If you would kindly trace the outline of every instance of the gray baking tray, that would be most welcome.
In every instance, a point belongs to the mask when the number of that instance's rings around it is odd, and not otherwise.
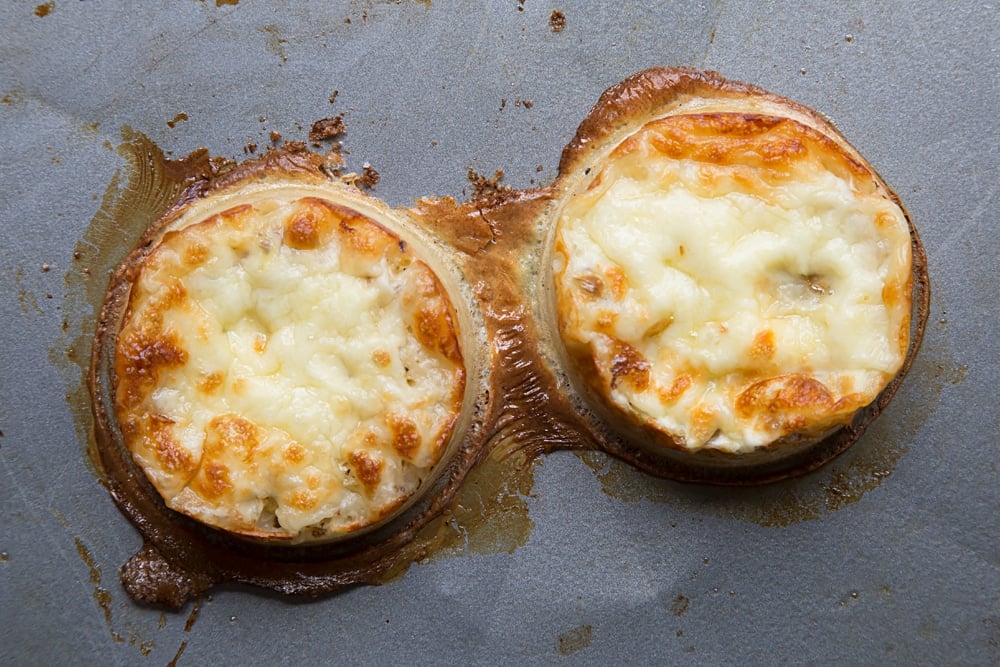
[[[999,250],[996,232],[1000,168],[1000,14],[995,3],[726,2],[604,3],[521,1],[261,2],[229,0],[144,3],[31,0],[0,5],[0,356],[0,664],[370,664],[623,663],[1000,664],[1000,528],[997,475]],[[177,159],[204,145],[214,155],[243,160],[249,142],[266,146],[271,131],[302,140],[316,119],[344,112],[349,168],[371,163],[383,176],[373,193],[396,206],[423,195],[464,195],[469,168],[523,188],[553,178],[561,149],[603,89],[648,66],[707,67],[796,99],[830,116],[904,200],[925,242],[933,288],[931,317],[921,354],[891,406],[853,449],[829,466],[797,481],[749,491],[709,489],[656,480],[600,456],[563,452],[544,457],[507,489],[490,489],[493,512],[461,529],[463,538],[385,585],[360,587],[316,600],[288,598],[246,587],[222,587],[176,613],[138,606],[120,588],[117,569],[140,547],[138,533],[115,507],[88,460],[87,399],[80,383],[106,254],[124,243],[101,219],[136,175],[124,146],[139,133]],[[566,16],[561,32],[549,23],[555,9]]]

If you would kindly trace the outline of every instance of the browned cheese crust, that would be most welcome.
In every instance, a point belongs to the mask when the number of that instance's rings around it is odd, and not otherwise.
[[[452,306],[438,278],[405,241],[365,215],[317,197],[265,195],[166,232],[133,272],[131,292],[115,350],[115,405],[125,444],[169,506],[214,527],[256,537],[320,539],[351,532],[381,520],[410,498],[443,454],[462,406],[465,373]]]
[[[604,421],[637,447],[665,455],[671,450],[712,465],[753,465],[798,453],[854,419],[902,370],[910,348],[913,267],[923,270],[922,254],[911,257],[916,238],[897,198],[863,159],[821,115],[777,95],[709,73],[679,69],[642,72],[606,92],[563,153],[557,185],[564,197],[551,238],[552,307],[567,371]]]

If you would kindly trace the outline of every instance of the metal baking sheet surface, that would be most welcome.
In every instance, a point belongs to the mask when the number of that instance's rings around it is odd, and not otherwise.
[[[1000,660],[1000,578],[998,571],[998,255],[1000,15],[994,2],[744,2],[590,3],[549,0],[285,2],[214,0],[155,3],[16,0],[0,5],[0,354],[0,664],[389,664],[402,662],[464,664],[626,663],[995,664]],[[829,115],[903,198],[924,239],[933,283],[932,317],[916,367],[877,426],[841,461],[842,486],[826,468],[796,484],[732,498],[650,479],[614,463],[559,453],[542,460],[526,499],[530,531],[510,545],[418,563],[393,583],[302,602],[242,587],[218,588],[199,605],[170,614],[133,604],[118,584],[117,568],[140,547],[138,534],[118,512],[87,462],[79,363],[87,357],[81,329],[95,314],[73,286],[85,279],[73,256],[106,197],[127,181],[122,128],[142,133],[177,158],[203,145],[213,154],[243,160],[248,142],[267,145],[270,130],[301,140],[315,119],[345,111],[350,167],[371,163],[383,176],[374,193],[396,206],[422,195],[462,195],[469,167],[487,175],[500,168],[517,188],[553,178],[562,147],[603,89],[648,66],[707,67],[799,100]],[[878,469],[853,464],[884,451],[892,452]],[[557,33],[550,24],[553,10],[564,12],[565,28]]]

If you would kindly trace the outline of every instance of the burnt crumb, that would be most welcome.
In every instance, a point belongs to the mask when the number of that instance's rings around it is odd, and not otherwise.
[[[332,150],[323,155],[323,162],[320,166],[321,171],[331,178],[341,178],[344,161],[343,156],[336,150]]]
[[[369,190],[375,187],[380,179],[380,175],[368,162],[363,164],[362,174],[357,183],[362,187]]]
[[[149,604],[160,605],[172,609],[178,609],[188,600],[204,590],[210,582],[198,580],[187,572],[176,568],[167,561],[151,547],[144,545],[140,552],[134,555],[120,570],[121,582],[127,593],[135,600]],[[190,631],[186,625],[185,631]]]
[[[517,0],[517,9],[519,12],[523,12],[523,7],[525,0]]]
[[[74,260],[80,260],[83,254],[79,251],[74,251],[72,256]]]
[[[468,180],[472,187],[472,199],[478,200],[482,200],[487,202],[500,199],[505,195],[513,191],[512,186],[506,185],[500,185],[504,177],[504,172],[501,168],[496,170],[493,177],[491,178],[478,174],[475,170],[470,167],[467,173]]]
[[[498,108],[502,111],[505,107],[507,103],[507,102],[506,98],[501,98],[500,107]]]
[[[528,100],[515,99],[514,105],[518,107],[522,107],[522,106],[526,109],[531,109],[533,106],[533,101]]]
[[[543,171],[543,165],[537,165],[536,168],[536,173],[539,173]]]
[[[166,125],[172,130],[179,122],[187,121],[189,117],[186,113],[183,112],[176,114],[172,120],[166,121]]]
[[[566,23],[566,18],[564,13],[559,10],[553,10],[549,19],[549,25],[552,31],[557,33],[562,31],[565,27]]]
[[[210,157],[208,161],[211,176],[218,176],[227,173],[236,167],[236,162],[227,158],[217,157]]]
[[[349,17],[345,17],[343,22],[346,24],[351,24],[351,20]]]
[[[305,142],[295,140],[297,141],[287,141],[283,143],[282,148],[286,151],[290,153],[298,153],[305,152],[308,150],[307,146]]]
[[[271,143],[278,143],[282,138],[281,132],[274,131],[272,130],[269,135]]]
[[[377,184],[380,179],[380,175],[370,164],[365,163],[362,168],[362,173],[360,174],[353,172],[342,174],[340,168],[330,169],[325,169],[329,175],[337,177],[344,183],[363,189],[370,190]]]
[[[315,146],[319,146],[321,141],[333,138],[339,136],[345,132],[346,128],[343,118],[343,114],[332,117],[320,119],[313,124],[308,134],[309,141]]]
[[[258,146],[253,140],[249,140],[244,147],[244,152],[251,154],[256,153]]]
[[[41,266],[41,270],[42,272],[46,272],[50,271],[51,267],[52,266],[48,263],[43,263]]]
[[[334,104],[338,96],[339,92],[338,90],[334,90],[329,96],[328,99],[329,103]]]

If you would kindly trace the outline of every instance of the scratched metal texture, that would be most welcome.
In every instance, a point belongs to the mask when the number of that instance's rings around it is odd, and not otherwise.
[[[0,664],[167,664],[183,649],[177,664],[465,664],[622,663],[997,664],[1000,659],[1000,530],[997,494],[998,390],[998,247],[1000,16],[995,2],[614,2],[497,1],[203,2],[142,3],[17,0],[0,4],[0,380]],[[396,206],[428,193],[461,195],[469,166],[484,174],[500,168],[515,187],[553,177],[561,149],[602,90],[637,70],[662,64],[706,67],[778,92],[827,113],[903,197],[925,240],[933,283],[932,314],[921,359],[884,417],[880,434],[905,433],[904,453],[888,476],[858,501],[787,526],[766,527],[702,504],[669,502],[672,487],[632,476],[649,494],[626,501],[605,493],[591,469],[573,454],[551,455],[538,469],[528,506],[534,527],[527,542],[512,553],[458,556],[416,565],[397,582],[304,603],[241,587],[215,590],[187,632],[190,608],[168,615],[132,604],[117,582],[117,568],[140,547],[137,533],[117,511],[87,465],[71,408],[80,374],[64,360],[63,318],[79,320],[90,307],[68,296],[63,276],[74,269],[71,255],[123,160],[115,151],[123,125],[144,133],[176,157],[205,145],[213,154],[241,158],[248,139],[264,145],[268,129],[299,139],[314,119],[346,110],[351,166],[371,162],[383,176],[374,193]],[[553,33],[547,21],[556,7],[566,13],[566,30]],[[107,618],[99,603],[102,589],[109,595]],[[871,434],[859,446],[878,448]]]

